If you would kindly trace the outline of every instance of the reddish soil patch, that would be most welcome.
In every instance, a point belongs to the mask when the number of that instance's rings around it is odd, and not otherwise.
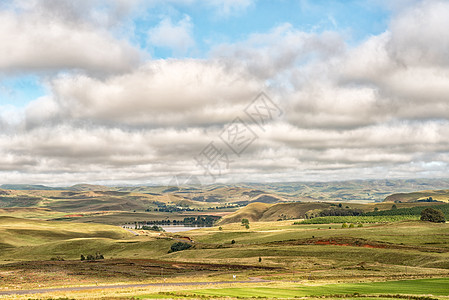
[[[382,245],[372,246],[374,245],[364,244],[366,245],[362,245],[362,247],[369,248],[386,248],[386,247]]]

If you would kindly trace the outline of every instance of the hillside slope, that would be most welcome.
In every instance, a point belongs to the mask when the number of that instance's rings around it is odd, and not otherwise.
[[[0,248],[5,248],[29,246],[55,241],[85,238],[96,238],[119,239],[132,237],[133,235],[120,227],[100,224],[89,224],[79,223],[74,226],[74,223],[32,220],[12,217],[0,216]]]
[[[225,224],[239,222],[246,217],[250,222],[261,221],[274,221],[288,219],[299,219],[305,217],[306,212],[317,209],[324,209],[330,206],[330,204],[317,202],[308,203],[300,202],[296,202],[292,203],[269,204],[263,203],[252,203],[225,217],[220,222],[220,224]]]
[[[431,197],[433,201],[449,202],[449,190],[445,189],[446,190],[427,190],[415,192],[407,193],[401,193],[393,194],[385,198],[384,202],[423,202]]]

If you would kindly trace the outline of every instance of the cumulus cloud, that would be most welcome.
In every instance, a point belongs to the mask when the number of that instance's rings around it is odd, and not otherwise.
[[[99,123],[148,126],[177,126],[222,124],[232,120],[243,109],[261,87],[260,82],[251,78],[245,70],[229,69],[219,62],[195,60],[161,60],[151,62],[130,73],[99,79],[83,75],[74,75],[62,76],[50,83],[54,94],[49,97],[38,99],[30,104],[27,110],[27,121],[29,126],[35,126],[58,120],[88,120]]]
[[[244,63],[253,76],[265,79],[277,79],[280,81],[291,82],[291,78],[288,76],[312,62],[316,61],[327,62],[332,58],[344,53],[345,45],[341,35],[335,32],[313,33],[304,32],[293,28],[291,24],[286,23],[278,26],[272,29],[267,33],[259,33],[253,34],[246,40],[242,42],[233,44],[223,44],[216,47],[212,50],[212,56],[227,60],[229,64]]]
[[[167,182],[175,173],[204,174],[193,158],[211,142],[227,151],[233,161],[220,180],[244,181],[249,180],[320,180],[394,177],[444,176],[449,165],[449,95],[448,34],[449,5],[446,1],[430,1],[415,1],[408,8],[396,9],[388,29],[384,33],[370,37],[356,45],[348,45],[338,32],[303,32],[288,24],[282,24],[266,32],[257,33],[238,43],[220,45],[214,48],[207,59],[173,59],[149,61],[125,72],[100,77],[83,73],[60,74],[48,80],[49,94],[32,102],[14,124],[8,123],[5,114],[0,114],[0,126],[10,129],[0,134],[0,155],[5,158],[0,165],[0,181],[23,181],[25,173],[29,181],[45,183],[70,182],[77,178],[95,182]],[[178,23],[166,18],[148,35],[154,45],[176,50],[193,48],[191,20],[186,17]],[[242,117],[257,135],[256,141],[238,157],[218,138],[224,126],[236,117]],[[245,117],[244,109],[263,87],[285,113],[261,128]],[[117,40],[107,35],[101,36],[108,41],[117,45]],[[59,174],[54,181],[44,174]],[[42,25],[38,19],[36,28]]]
[[[189,16],[185,15],[183,19],[179,20],[177,23],[173,24],[170,18],[166,17],[155,27],[149,30],[148,35],[151,46],[167,48],[171,49],[175,55],[182,55],[187,53],[191,48],[195,46],[195,42],[193,36],[192,29],[193,31],[193,25]]]
[[[40,71],[68,69],[86,70],[102,73],[128,70],[139,63],[142,53],[126,41],[115,38],[110,32],[95,26],[91,23],[73,16],[71,22],[66,13],[75,13],[68,1],[63,1],[55,7],[63,6],[54,13],[59,17],[50,17],[40,11],[44,11],[48,13],[47,9],[39,10],[25,9],[24,11],[6,10],[0,11],[0,38],[3,42],[0,46],[0,71],[7,72]],[[28,4],[31,8],[41,7],[38,3],[48,6],[51,1],[33,1]],[[69,6],[64,9],[65,5]]]

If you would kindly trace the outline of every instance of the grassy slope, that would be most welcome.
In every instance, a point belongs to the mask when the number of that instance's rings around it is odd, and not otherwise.
[[[239,222],[244,218],[248,219],[251,222],[257,221],[261,219],[264,213],[268,209],[272,206],[271,204],[261,203],[252,203],[240,209],[236,212],[230,215],[224,217],[220,222],[220,224],[223,224]]]
[[[181,233],[195,239],[195,245],[192,249],[173,253],[166,253],[173,241],[167,238],[157,238],[149,236],[134,236],[118,227],[95,224],[79,224],[60,222],[37,221],[0,217],[0,235],[4,244],[0,256],[0,260],[47,260],[51,257],[60,256],[78,261],[80,254],[100,252],[108,258],[149,258],[173,261],[256,265],[280,268],[276,270],[247,270],[236,271],[242,279],[254,276],[268,276],[267,279],[306,280],[311,276],[320,280],[332,281],[357,279],[372,280],[400,278],[407,272],[407,276],[449,276],[449,224],[436,224],[424,222],[404,222],[343,229],[337,226],[301,225],[292,225],[293,221],[263,222],[251,222],[249,231],[237,223],[222,225],[222,231],[216,227],[202,229]],[[327,240],[360,239],[386,244],[387,248],[371,248],[351,246],[317,245],[313,241]],[[223,280],[224,276],[229,276],[229,270],[210,273],[210,280],[216,279]],[[307,240],[313,242],[295,244]],[[259,257],[263,259],[261,263],[257,262]],[[231,244],[233,238],[237,243]]]
[[[121,191],[113,191],[99,190],[95,191],[89,190],[75,190],[71,191],[67,190],[0,190],[0,208],[9,208],[24,207],[45,208],[58,211],[71,212],[102,211],[120,210],[124,211],[143,210],[150,208],[157,208],[156,202],[166,203],[168,205],[179,205],[188,206],[194,208],[202,208],[219,205],[216,203],[208,203],[190,200],[175,196],[167,195],[158,195]]]
[[[220,222],[220,224],[227,224],[237,222],[241,222],[242,219],[245,218],[251,221],[274,221],[286,219],[300,219],[305,217],[306,212],[312,210],[329,208],[333,204],[322,202],[293,202],[291,203],[265,204],[266,203],[252,203],[238,210],[232,214],[225,216]],[[351,208],[361,209],[366,212],[371,212],[376,208],[381,211],[391,209],[392,204],[388,202],[381,203],[368,203],[364,204],[360,203],[342,203],[343,208],[347,206]],[[439,205],[443,203],[398,203],[395,205],[399,208],[406,208],[419,206]]]
[[[304,285],[289,287],[264,287],[242,288],[203,289],[190,291],[184,294],[191,294],[204,296],[227,297],[265,297],[288,298],[311,296],[336,295],[341,295],[358,293],[363,295],[372,294],[387,294],[391,295],[400,294],[448,296],[449,292],[447,286],[449,283],[449,278],[438,278],[436,279],[429,279],[409,280],[382,282],[347,284],[336,284],[313,286],[302,286]]]
[[[403,222],[384,225],[367,226],[362,228],[351,228],[343,229],[331,226],[332,228],[308,225],[293,226],[285,220],[284,222],[272,222],[252,223],[250,231],[236,224],[224,225],[222,231],[212,228],[193,231],[189,234],[192,239],[210,246],[200,247],[198,249],[169,254],[170,258],[191,261],[206,261],[256,263],[259,257],[263,257],[264,265],[285,266],[289,268],[304,270],[325,268],[338,279],[339,268],[357,268],[358,263],[366,263],[373,266],[375,270],[373,276],[387,276],[389,270],[395,266],[409,266],[420,268],[418,273],[425,274],[427,268],[440,268],[449,269],[449,224],[436,224],[421,222]],[[295,245],[295,241],[318,240],[334,240],[338,239],[360,239],[384,244],[387,248],[368,248],[364,247],[304,244]],[[369,272],[365,269],[361,276],[366,276]],[[231,244],[231,240],[235,240],[236,244]]]
[[[0,260],[46,260],[56,256],[61,256],[67,259],[78,259],[81,254],[90,254],[98,252],[105,254],[108,258],[115,257],[133,257],[137,255],[150,257],[165,254],[169,248],[171,241],[162,239],[156,239],[144,236],[140,237],[136,237],[131,233],[119,227],[107,225],[42,221],[22,219],[10,217],[0,217]]]
[[[426,191],[422,191],[407,193],[401,193],[393,194],[387,197],[386,197],[385,201],[388,202],[393,202],[397,201],[406,202],[413,202],[431,197],[435,200],[446,202],[449,202],[449,190],[424,190]]]
[[[4,244],[8,244],[12,246],[28,246],[47,242],[80,238],[97,238],[120,239],[132,236],[130,233],[118,227],[114,226],[95,224],[77,224],[62,222],[53,222],[33,220],[23,219],[11,217],[0,217],[0,239]]]
[[[234,213],[224,217],[220,222],[220,224],[225,224],[239,222],[244,218],[246,218],[251,221],[274,221],[282,219],[294,219],[303,218],[305,213],[310,210],[327,208],[331,205],[326,203],[305,202],[295,202],[293,203],[267,204],[263,203],[252,203],[243,208],[240,209]]]

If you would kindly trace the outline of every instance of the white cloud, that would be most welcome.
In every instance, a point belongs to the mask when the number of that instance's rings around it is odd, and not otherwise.
[[[251,78],[245,70],[235,68],[229,69],[219,62],[196,60],[165,60],[153,61],[130,73],[110,77],[106,79],[99,79],[84,75],[70,75],[62,76],[50,83],[54,95],[39,99],[29,105],[27,112],[28,127],[59,120],[88,120],[92,122],[125,125],[150,126],[186,126],[194,124],[205,126],[215,124],[221,124],[232,120],[240,113],[261,87],[261,83]]]
[[[224,125],[238,116],[242,117],[244,108],[264,86],[268,85],[267,92],[275,98],[284,112],[283,116],[261,129],[251,124],[259,138],[239,157],[233,157],[231,167],[222,180],[318,180],[390,177],[444,176],[449,164],[449,87],[449,67],[447,55],[449,36],[449,3],[441,1],[421,1],[414,6],[396,10],[389,29],[354,46],[345,43],[341,35],[335,32],[313,33],[303,32],[285,23],[267,32],[254,34],[239,43],[221,45],[215,48],[208,59],[178,59],[151,61],[122,73],[99,77],[91,74],[62,74],[48,80],[50,94],[30,104],[23,115],[12,124],[5,121],[8,114],[1,114],[0,126],[9,129],[0,133],[0,156],[5,158],[0,162],[0,181],[55,183],[77,181],[121,182],[126,181],[148,182],[153,179],[163,183],[176,173],[203,174],[193,159],[210,141],[220,142],[218,136]],[[181,51],[193,48],[191,21],[185,18],[179,22],[172,23],[171,19],[163,20],[154,31],[155,45]],[[102,36],[104,44],[117,42],[112,36]],[[83,63],[87,69],[104,68]],[[44,22],[37,18],[36,29]],[[64,23],[63,28],[76,30]],[[81,26],[77,31],[84,32],[86,27]],[[59,174],[50,178],[46,174]]]
[[[411,66],[432,66],[439,65],[449,67],[449,58],[448,54],[449,42],[449,35],[446,29],[449,28],[449,2],[437,0],[429,1],[423,1],[419,4],[408,8],[399,15],[391,22],[390,29],[392,37],[387,47],[392,58],[408,67]]]
[[[0,41],[0,71],[7,72],[42,71],[68,69],[86,70],[102,73],[128,70],[140,62],[142,53],[126,41],[117,39],[109,32],[86,21],[74,18],[73,20],[65,19],[63,13],[57,17],[50,17],[40,12],[42,10],[32,11],[15,12],[6,10],[0,12]]]
[[[183,19],[179,20],[177,23],[173,24],[170,18],[166,17],[155,27],[149,30],[148,35],[151,46],[168,48],[172,50],[175,55],[182,55],[186,54],[189,50],[195,46],[195,42],[193,36],[193,25],[189,16],[185,15]]]

